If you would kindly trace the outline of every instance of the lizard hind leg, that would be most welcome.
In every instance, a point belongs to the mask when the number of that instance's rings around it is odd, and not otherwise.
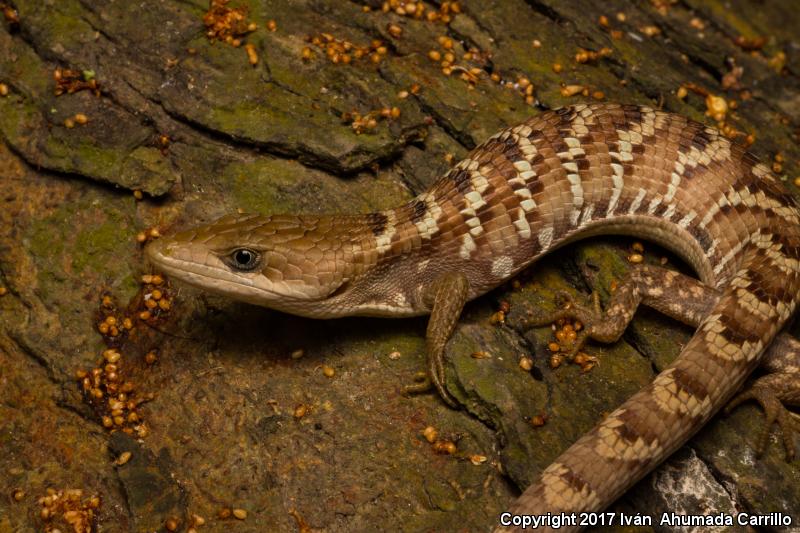
[[[800,424],[793,413],[787,409],[786,405],[800,406],[800,341],[788,335],[779,335],[766,353],[762,367],[769,373],[758,378],[743,391],[734,397],[724,410],[727,415],[739,405],[749,400],[756,400],[764,411],[765,423],[757,441],[756,450],[758,456],[762,455],[766,448],[772,426],[777,422],[783,441],[787,461],[793,460],[796,456],[797,447],[794,441],[795,434],[800,434]]]
[[[458,408],[458,402],[446,389],[445,365],[446,359],[445,347],[454,330],[462,310],[468,298],[469,286],[469,281],[463,273],[449,272],[440,276],[426,288],[424,296],[426,301],[431,307],[431,314],[426,334],[427,375],[421,383],[404,387],[404,394],[412,394],[425,392],[434,388],[438,391],[442,399],[450,406],[454,408]]]
[[[621,337],[634,315],[639,305],[646,305],[695,328],[718,300],[719,293],[714,289],[689,276],[664,268],[648,265],[635,267],[616,287],[604,312],[600,308],[598,292],[592,292],[593,306],[576,303],[568,293],[560,291],[559,296],[567,301],[567,306],[552,313],[530,317],[522,322],[524,329],[552,323],[560,319],[578,320],[586,326],[576,339],[567,355],[571,360],[589,339],[604,343],[613,343]]]
[[[634,269],[618,286],[604,312],[600,311],[595,292],[593,307],[575,303],[567,292],[559,292],[559,297],[568,303],[568,307],[549,314],[531,317],[523,322],[523,327],[529,328],[549,324],[563,318],[582,321],[586,326],[582,336],[578,336],[568,356],[572,358],[589,338],[601,342],[614,342],[622,335],[638,305],[646,305],[689,326],[697,327],[718,301],[720,292],[688,276],[656,266],[645,265]],[[765,450],[773,423],[778,423],[788,460],[795,458],[797,448],[793,440],[796,433],[800,433],[800,421],[785,405],[800,406],[800,341],[783,332],[777,336],[766,351],[761,367],[767,372],[734,398],[724,410],[728,414],[737,406],[749,400],[756,400],[764,411],[766,420],[756,448],[759,456]]]

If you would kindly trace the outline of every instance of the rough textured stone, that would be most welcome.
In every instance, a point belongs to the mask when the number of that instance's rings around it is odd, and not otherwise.
[[[700,2],[464,1],[448,26],[382,12],[379,4],[329,0],[263,1],[232,0],[231,7],[246,6],[257,29],[243,38],[260,56],[252,67],[243,49],[205,39],[205,0],[125,2],[106,0],[13,0],[20,21],[0,23],[0,81],[10,89],[0,104],[0,286],[8,288],[0,307],[0,493],[26,492],[21,502],[0,497],[0,531],[42,531],[38,500],[49,488],[79,488],[103,498],[96,525],[99,531],[154,530],[173,517],[185,528],[194,513],[207,519],[201,531],[224,531],[235,525],[219,511],[239,507],[249,512],[236,531],[296,530],[302,523],[320,531],[487,531],[499,511],[560,452],[673,359],[692,332],[652,312],[641,312],[618,344],[586,348],[601,364],[585,374],[576,367],[548,368],[549,327],[523,332],[518,325],[528,308],[553,308],[556,289],[584,297],[594,288],[606,299],[611,283],[625,275],[631,239],[595,239],[563,249],[519,279],[519,287],[504,286],[468,306],[451,344],[450,386],[466,410],[452,411],[434,396],[404,398],[399,391],[423,366],[424,320],[352,319],[324,322],[300,319],[175,287],[171,318],[154,329],[139,323],[121,348],[125,377],[155,398],[138,409],[150,432],[140,440],[107,431],[80,393],[74,371],[93,368],[106,346],[97,331],[100,298],[108,293],[123,310],[138,293],[145,266],[135,236],[151,227],[167,232],[231,212],[361,212],[392,207],[424,189],[455,160],[498,129],[544,109],[589,99],[599,90],[607,100],[650,104],[707,121],[703,96],[692,91],[681,101],[675,90],[687,83],[739,101],[731,123],[756,137],[755,151],[768,161],[780,151],[788,184],[798,175],[800,15],[776,2]],[[750,404],[727,418],[717,418],[661,469],[620,500],[611,510],[647,514],[738,508],[755,513],[800,510],[798,463],[787,464],[776,438],[758,461],[751,450],[763,420]],[[378,38],[388,49],[379,65],[365,59],[336,65],[305,38],[322,32],[363,46]],[[446,35],[454,40],[458,66],[484,67],[471,84],[458,68],[447,77],[429,55]],[[72,69],[100,83],[100,96],[85,91],[55,96],[54,69]],[[397,106],[402,114],[358,135],[341,116]],[[456,456],[437,455],[421,434],[429,424],[458,446]],[[592,63],[576,64],[575,52],[611,47],[611,55]],[[502,299],[512,305],[506,326],[493,326],[488,320]],[[762,50],[750,53],[734,43],[738,37],[768,37]],[[724,91],[721,82],[734,64],[744,68],[738,87]],[[585,85],[589,96],[562,97],[563,85]],[[526,103],[519,82],[524,76],[535,86],[533,105]],[[533,356],[534,370],[525,373],[517,364],[521,354]],[[645,259],[656,262],[665,254],[646,244]],[[481,61],[463,61],[463,52],[480,47]],[[158,363],[146,365],[143,355],[157,347]],[[123,451],[133,452],[128,464],[113,464]],[[536,414],[548,416],[542,428],[529,423]],[[80,112],[89,123],[64,126]],[[300,59],[305,46],[315,49],[312,60]],[[399,38],[389,33],[390,23],[403,29]],[[335,368],[333,378],[321,373],[323,364]],[[400,98],[417,83],[420,92]],[[488,460],[472,465],[473,454]]]

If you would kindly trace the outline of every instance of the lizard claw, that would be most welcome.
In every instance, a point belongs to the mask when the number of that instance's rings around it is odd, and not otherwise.
[[[524,330],[554,323],[563,319],[580,322],[584,327],[577,337],[574,342],[575,349],[573,355],[581,348],[592,334],[594,324],[602,320],[602,312],[599,301],[599,294],[594,290],[591,297],[594,304],[590,307],[581,303],[576,302],[574,297],[568,291],[560,290],[556,293],[556,300],[560,302],[561,308],[549,313],[534,315],[522,320],[521,324]]]
[[[576,302],[575,298],[568,292],[560,289],[556,294],[556,299],[562,307],[550,313],[535,314],[521,321],[523,329],[542,326],[564,319],[579,321],[586,326],[584,335],[589,334],[592,324],[601,320],[603,313],[600,307],[599,297],[599,293],[593,291],[591,297],[593,302],[591,307],[581,303]]]
[[[446,389],[443,383],[432,379],[428,376],[422,373],[420,373],[417,380],[418,382],[412,385],[403,386],[402,395],[407,396],[429,392],[435,389],[439,394],[443,401],[449,406],[453,408],[458,408],[459,406],[456,400]]]
[[[416,384],[405,386],[402,393],[407,396],[413,394],[425,393],[435,389],[446,404],[454,409],[459,407],[458,401],[446,390],[446,383],[444,353],[439,353],[429,352],[428,357],[428,368],[427,373],[420,372],[415,378]]]
[[[764,427],[759,437],[756,449],[757,456],[761,456],[766,448],[772,424],[777,422],[783,440],[787,461],[792,461],[796,454],[796,447],[793,441],[793,433],[800,433],[800,425],[792,419],[792,414],[783,404],[774,390],[766,386],[760,386],[756,384],[734,397],[724,409],[726,416],[742,403],[749,400],[755,400],[761,405],[766,419]]]

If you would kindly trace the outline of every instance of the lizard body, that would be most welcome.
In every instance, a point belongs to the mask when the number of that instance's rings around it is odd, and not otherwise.
[[[672,365],[555,460],[513,506],[515,514],[601,510],[681,445],[737,392],[794,311],[800,291],[800,213],[796,202],[762,163],[714,129],[675,115],[637,106],[594,104],[569,107],[543,114],[494,135],[446,173],[430,189],[399,208],[365,215],[297,216],[234,215],[151,243],[147,251],[153,263],[172,277],[218,294],[296,314],[324,318],[352,315],[403,316],[431,314],[427,335],[429,378],[446,401],[453,403],[444,385],[444,350],[465,302],[496,287],[554,249],[581,238],[602,234],[624,234],[649,239],[678,253],[694,268],[702,282],[691,281],[673,272],[640,271],[638,280],[615,293],[604,317],[578,306],[571,313],[586,322],[586,337],[608,342],[618,339],[639,303],[650,305],[699,328]],[[702,305],[682,311],[668,285],[674,282]],[[778,400],[800,399],[797,374],[792,382],[780,381]],[[782,334],[780,346],[796,348],[796,341]],[[787,365],[797,371],[797,353]]]

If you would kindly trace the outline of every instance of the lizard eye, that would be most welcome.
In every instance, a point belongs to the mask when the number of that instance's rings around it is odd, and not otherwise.
[[[260,254],[253,250],[246,248],[239,248],[230,253],[229,258],[230,259],[229,263],[234,268],[241,271],[251,271],[257,268],[260,262]]]

